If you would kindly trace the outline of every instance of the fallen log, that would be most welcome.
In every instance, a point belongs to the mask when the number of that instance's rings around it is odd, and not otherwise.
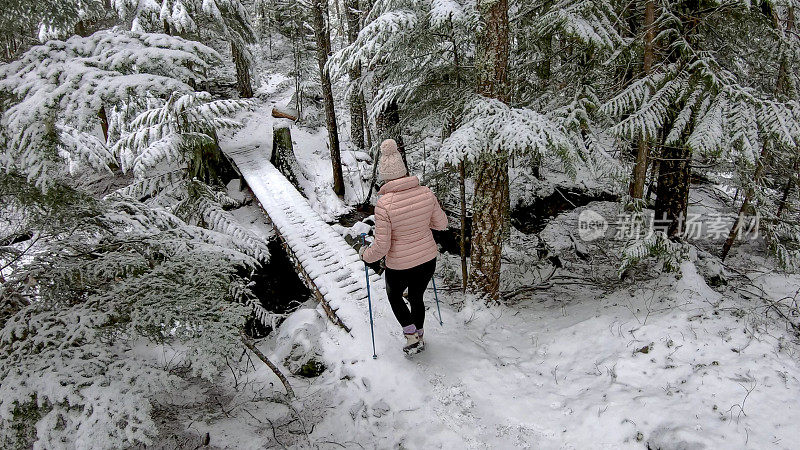
[[[272,116],[278,118],[284,118],[289,119],[293,121],[298,121],[299,117],[297,110],[287,107],[279,107],[275,106],[272,110]]]
[[[321,306],[329,319],[332,323],[340,327],[350,334],[351,328],[346,325],[336,313],[336,310],[332,308],[310,275],[302,265],[299,259],[295,254],[282,234],[275,225],[274,231],[280,243],[286,252],[296,271],[314,296],[317,301]],[[267,211],[259,201],[259,206],[269,222],[274,224]]]

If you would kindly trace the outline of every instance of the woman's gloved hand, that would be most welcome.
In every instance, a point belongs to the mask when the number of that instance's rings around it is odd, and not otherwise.
[[[363,254],[366,250],[368,246],[366,245],[362,245],[358,251],[359,259],[360,257],[363,261]]]

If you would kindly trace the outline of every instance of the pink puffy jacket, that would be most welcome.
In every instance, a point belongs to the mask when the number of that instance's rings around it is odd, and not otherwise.
[[[447,228],[448,220],[437,199],[430,189],[419,184],[419,179],[415,176],[408,176],[387,182],[379,191],[380,197],[375,208],[375,241],[363,254],[364,261],[372,263],[386,256],[386,267],[399,270],[406,269],[425,263],[438,255],[438,249],[430,229],[443,230]]]

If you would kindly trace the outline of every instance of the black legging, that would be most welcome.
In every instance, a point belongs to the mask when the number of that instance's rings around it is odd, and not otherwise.
[[[422,329],[424,324],[425,309],[423,301],[423,295],[434,273],[436,264],[436,257],[429,261],[408,269],[399,270],[387,268],[385,274],[385,281],[388,300],[396,317],[400,324],[404,328],[413,324],[418,329]],[[404,301],[403,294],[408,287],[408,299],[410,307],[410,312]]]

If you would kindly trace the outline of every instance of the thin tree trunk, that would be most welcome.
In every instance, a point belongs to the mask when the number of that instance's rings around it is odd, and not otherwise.
[[[231,48],[233,60],[236,68],[236,75],[239,94],[241,98],[252,98],[253,96],[252,85],[249,64],[245,56],[243,51],[238,45],[231,41]]]
[[[729,235],[724,244],[722,249],[721,258],[724,261],[729,253],[736,239],[739,235],[744,218],[749,210],[754,192],[754,189],[748,189],[746,193],[738,214],[730,230]],[[753,182],[757,187],[764,169],[763,161],[766,156],[766,147],[763,147],[753,175]]]
[[[470,285],[473,291],[488,302],[499,302],[500,294],[500,277],[503,231],[508,214],[508,197],[509,181],[507,152],[501,148],[498,152],[491,152],[485,148],[476,164],[471,247],[471,264]],[[476,56],[476,64],[478,83],[476,89],[477,93],[486,97],[498,99],[504,102],[508,102],[507,77],[509,45],[508,0],[478,0],[477,8],[483,25],[477,35]]]
[[[467,207],[466,202],[465,183],[466,177],[465,164],[463,160],[461,160],[458,167],[459,171],[459,194],[461,210],[460,211],[460,253],[461,261],[462,283],[462,291],[466,292],[468,284],[468,270],[467,259],[466,236],[466,221],[467,217],[466,210]]]
[[[788,179],[783,192],[782,198],[777,211],[777,217],[780,218],[787,207],[789,196],[794,185],[795,176],[797,176],[798,166],[800,159],[796,158],[793,164],[792,172]],[[788,82],[787,63],[787,57],[784,53],[779,70],[779,76],[776,90],[778,94],[783,93]],[[786,28],[789,35],[793,34],[795,18],[793,5],[789,5],[787,11],[787,23]],[[778,26],[777,16],[775,16],[775,25]]]
[[[101,123],[101,127],[104,137],[104,139],[107,143],[108,139],[109,124],[105,106],[103,105],[100,109],[98,113],[98,117]]]
[[[363,114],[363,122],[365,134],[366,144],[366,149],[372,149],[372,140],[371,125],[367,113],[367,109],[364,103]],[[363,93],[361,98],[363,102]]]
[[[797,174],[799,167],[800,159],[795,159],[791,173],[784,188],[782,197],[777,213],[777,217],[780,218],[788,206],[788,201],[791,191],[794,186],[794,178]]]
[[[349,98],[351,118],[351,140],[357,149],[361,150],[365,149],[364,123],[364,110],[365,108],[363,96],[360,89],[352,89]],[[348,25],[348,43],[352,44],[356,41],[360,28],[359,7],[358,0],[345,0],[345,13]],[[359,64],[349,72],[349,77],[352,85],[361,77],[360,61]]]
[[[295,396],[294,392],[287,378],[283,374],[277,366],[273,363],[257,348],[252,340],[242,332],[241,335],[241,339],[246,348],[256,355],[260,360],[266,364],[279,379],[283,385],[289,398],[294,398]]]
[[[303,111],[301,83],[300,75],[301,71],[299,42],[297,30],[293,27],[292,32],[293,36],[292,37],[293,73],[295,88],[295,108],[298,112],[298,118],[303,118]]]
[[[687,146],[673,147],[665,146],[662,150],[662,155],[659,165],[659,175],[657,183],[655,214],[655,220],[660,222],[666,229],[668,236],[672,237],[680,235],[683,230],[688,206],[691,166],[691,151]]]
[[[333,175],[333,190],[339,196],[343,196],[345,191],[342,171],[338,132],[332,88],[329,74],[325,67],[329,56],[331,47],[329,31],[325,21],[325,17],[327,9],[327,4],[325,0],[313,0],[314,30],[316,41],[316,47],[326,118],[326,126],[328,131]]]
[[[633,199],[642,199],[643,196],[649,159],[650,146],[645,136],[642,136],[639,141],[635,164],[633,170],[630,188],[630,194]],[[644,39],[643,72],[648,75],[651,71],[654,54],[653,43],[655,37],[654,20],[654,0],[648,0],[645,5],[645,10],[643,24],[645,30]]]
[[[650,180],[648,184],[647,192],[645,200],[648,205],[656,188],[656,182],[658,177],[659,169],[659,163],[658,159],[652,159],[651,157]]]
[[[380,146],[378,146],[373,157],[373,165],[371,177],[371,181],[367,197],[364,202],[365,205],[370,203],[371,196],[376,185],[377,181],[377,173],[378,165],[380,154]]]

